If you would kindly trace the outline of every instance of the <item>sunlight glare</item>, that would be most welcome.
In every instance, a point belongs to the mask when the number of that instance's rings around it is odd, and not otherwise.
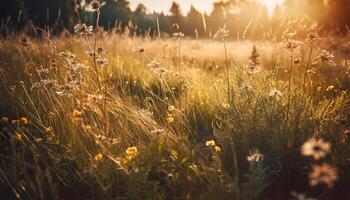
[[[269,16],[271,16],[272,15],[277,4],[281,5],[284,1],[285,0],[260,0],[258,1],[265,5],[268,11]]]

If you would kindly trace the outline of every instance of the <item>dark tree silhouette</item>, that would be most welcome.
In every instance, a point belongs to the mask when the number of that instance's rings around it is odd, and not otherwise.
[[[170,23],[172,24],[176,23],[180,25],[181,29],[183,29],[184,24],[184,20],[182,15],[182,11],[181,10],[180,5],[175,2],[173,2],[169,11],[170,11],[171,14],[170,19]]]
[[[182,15],[180,7],[180,5],[175,2],[173,2],[170,9],[170,12],[172,16],[178,16]]]
[[[125,0],[117,0],[119,1],[111,0],[105,0],[105,5],[101,8],[100,23],[102,25],[106,28],[115,26],[117,22],[121,22],[123,26],[126,26],[131,19],[131,15],[132,13],[129,5],[129,1]]]
[[[133,16],[133,21],[137,28],[137,34],[140,35],[144,35],[147,31],[156,29],[155,28],[155,23],[153,23],[152,17],[146,15],[147,8],[142,4],[138,4],[138,5],[135,10]]]
[[[164,13],[147,13],[147,9],[143,4],[139,4],[135,10],[131,11],[128,0],[101,0],[102,5],[100,19],[100,25],[108,30],[117,24],[122,28],[127,26],[134,29],[135,33],[142,35],[147,32],[153,35],[157,28],[157,19],[158,19],[161,31],[165,33],[171,33],[171,25],[175,23],[179,24],[181,29],[187,36],[208,36],[210,32],[213,33],[221,26],[226,24],[231,31],[230,36],[232,40],[236,35],[241,38],[244,33],[247,38],[262,38],[262,35],[272,37],[281,31],[282,24],[291,19],[299,19],[303,18],[310,21],[317,21],[322,25],[323,29],[337,33],[346,33],[350,28],[350,0],[286,0],[283,5],[276,7],[275,11],[270,19],[269,17],[266,8],[257,1],[237,0],[224,1],[220,0],[213,4],[213,11],[207,14],[200,13],[193,5],[185,17],[178,3],[173,2],[169,10],[171,15],[164,15]],[[66,29],[72,31],[75,24],[80,22],[94,25],[97,14],[86,8],[92,0],[3,0],[0,3],[0,30],[3,36],[17,30],[49,30],[54,34]],[[289,26],[290,30],[297,27]]]
[[[192,5],[189,12],[186,17],[185,22],[185,29],[184,31],[186,35],[193,35],[198,34],[198,36],[204,36],[205,34],[205,32],[202,18],[202,14]]]
[[[64,29],[72,30],[75,23],[77,23],[79,19],[79,8],[75,5],[78,5],[82,2],[75,0],[59,0],[61,1],[53,0],[15,0],[11,1],[1,1],[0,8],[0,16],[2,23],[6,23],[6,25],[11,25],[17,28],[23,28],[30,19],[36,27],[43,29],[50,27],[51,30],[56,30],[58,33]]]
[[[2,22],[1,23],[9,24],[14,25],[19,22],[22,22],[26,20],[28,16],[26,16],[27,12],[27,10],[25,4],[23,0],[14,0],[10,1],[0,1],[0,18]],[[20,14],[21,11],[21,15],[18,14]]]

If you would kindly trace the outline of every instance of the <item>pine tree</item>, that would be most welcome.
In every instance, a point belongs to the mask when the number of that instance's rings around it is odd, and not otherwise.
[[[254,44],[251,54],[249,58],[250,62],[250,64],[253,66],[257,66],[261,64],[259,60],[260,56],[255,45]]]

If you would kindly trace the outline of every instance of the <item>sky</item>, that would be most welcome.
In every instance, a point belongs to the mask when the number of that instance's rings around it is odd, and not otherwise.
[[[138,4],[139,3],[143,3],[147,8],[149,13],[150,12],[156,11],[158,12],[162,12],[162,10],[165,14],[169,13],[170,8],[172,3],[174,0],[129,0],[131,5],[131,8],[134,10]],[[194,5],[196,9],[202,12],[206,12],[209,13],[211,12],[213,3],[217,1],[218,0],[175,0],[180,6],[181,4],[181,9],[183,14],[187,14],[189,10],[191,5]]]

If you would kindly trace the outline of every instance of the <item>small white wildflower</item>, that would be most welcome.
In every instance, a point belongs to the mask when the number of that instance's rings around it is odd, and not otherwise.
[[[262,71],[262,69],[261,65],[254,65],[250,64],[245,66],[246,70],[246,71],[248,75],[253,75],[258,73]]]
[[[223,40],[229,36],[229,34],[230,30],[228,30],[226,25],[222,26],[224,27],[219,28],[214,36],[214,38],[222,39]]]
[[[256,163],[262,161],[264,159],[264,155],[262,154],[257,150],[256,150],[252,152],[251,152],[249,156],[248,155],[247,160],[251,163]]]
[[[251,92],[255,92],[255,88],[252,86],[248,84],[242,83],[240,88],[238,88],[244,91]]]
[[[180,38],[184,37],[184,34],[181,32],[175,32],[174,34],[173,32],[173,36],[176,38],[180,39]]]
[[[322,139],[317,139],[313,138],[309,140],[302,145],[301,150],[302,155],[306,156],[310,156],[312,157],[316,160],[318,160],[324,157],[329,153],[330,153],[331,147],[330,143],[324,142],[324,140]]]
[[[290,51],[292,51],[296,49],[299,45],[299,42],[298,42],[294,40],[286,39],[288,40],[284,40],[283,43],[284,48],[285,48]]]
[[[334,66],[336,65],[334,61],[334,54],[333,54],[330,52],[326,50],[322,50],[319,55],[318,58],[320,62],[324,63],[328,63],[330,65]]]
[[[270,98],[271,97],[275,97],[278,101],[283,95],[284,94],[280,91],[276,89],[272,89],[269,93]]]
[[[92,26],[88,26],[85,24],[78,24],[74,26],[74,29],[75,33],[79,34],[80,35],[93,35],[93,28]]]
[[[293,200],[316,200],[318,199],[308,197],[304,194],[295,192],[296,191],[292,191],[291,194],[294,198]]]
[[[327,164],[320,164],[322,165],[317,165],[313,166],[313,170],[312,171],[309,175],[309,182],[311,186],[316,186],[322,184],[323,184],[330,188],[333,187],[338,178],[337,169]]]
[[[106,65],[106,63],[107,65],[109,60],[106,58],[98,58],[97,60],[96,58],[96,63],[102,67]]]

